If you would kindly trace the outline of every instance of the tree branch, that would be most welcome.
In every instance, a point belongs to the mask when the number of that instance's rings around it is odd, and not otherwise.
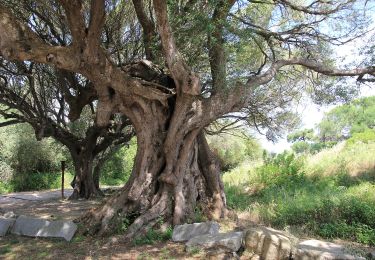
[[[88,41],[88,49],[97,52],[98,49],[101,43],[101,35],[102,31],[105,21],[105,1],[103,0],[91,0],[90,19],[90,21],[87,35]]]
[[[154,60],[155,56],[153,53],[152,48],[152,42],[153,40],[156,36],[155,26],[153,22],[147,15],[144,7],[143,0],[132,0],[134,8],[136,12],[137,17],[143,29],[144,44],[145,46],[146,59],[150,60]]]
[[[222,0],[217,2],[213,15],[212,22],[215,27],[214,31],[208,35],[209,59],[213,84],[212,88],[213,88],[212,94],[214,94],[216,89],[224,89],[226,85],[226,74],[227,76],[226,67],[227,63],[224,45],[224,39],[223,35],[224,31],[224,24],[227,17],[231,8],[236,1],[234,0]]]
[[[185,94],[196,95],[200,95],[201,91],[201,86],[199,81],[199,77],[192,72],[185,62],[181,54],[178,50],[176,45],[168,19],[167,8],[167,4],[165,0],[153,0],[154,8],[156,14],[157,20],[157,24],[159,32],[161,38],[162,46],[167,64],[172,76],[175,82],[177,91],[177,95]]]
[[[0,122],[0,127],[3,127],[16,124],[23,123],[22,121],[18,120],[14,119],[16,120],[11,120],[4,122]]]
[[[86,27],[85,23],[83,19],[82,1],[80,0],[68,1],[70,0],[59,0],[64,9],[72,36],[73,44],[75,46],[83,46],[84,40],[86,36]],[[102,0],[97,0],[100,1]]]

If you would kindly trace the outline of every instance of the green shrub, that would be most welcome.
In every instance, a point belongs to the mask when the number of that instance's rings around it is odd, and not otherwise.
[[[237,136],[226,134],[220,135],[210,136],[208,141],[213,152],[217,155],[220,160],[222,169],[224,171],[235,168],[241,163],[246,160],[255,160],[261,157],[261,152],[260,145],[255,140],[250,137],[242,136]]]
[[[356,133],[353,134],[352,137],[347,140],[347,144],[348,146],[352,146],[359,142],[365,143],[374,142],[375,142],[375,130],[373,129],[366,129],[364,132]]]
[[[64,159],[64,150],[51,139],[44,139],[41,141],[36,141],[34,131],[29,125],[23,124],[5,127],[0,129],[0,181],[3,182],[3,192],[32,190],[56,188],[59,187],[60,173],[60,161]]]
[[[371,245],[375,245],[375,229],[370,227],[367,225],[360,223],[353,223],[350,225],[342,221],[327,223],[321,224],[317,232],[321,236],[325,238],[338,238],[347,239],[361,243]]]
[[[223,178],[227,196],[227,203],[231,208],[242,211],[247,210],[261,222],[281,229],[290,226],[298,226],[307,232],[328,238],[341,238],[372,245],[374,244],[375,224],[375,181],[373,168],[375,164],[374,153],[375,143],[361,143],[349,148],[343,144],[323,151],[316,155],[299,157],[286,153],[271,157],[265,156],[264,165],[253,167],[249,164],[243,164],[239,167],[225,174]]]
[[[304,164],[303,157],[296,158],[294,154],[285,152],[272,158],[266,160],[264,165],[261,166],[256,169],[256,173],[259,179],[259,182],[266,185],[290,185],[296,182],[303,180],[304,176],[304,172],[301,170]]]
[[[19,174],[15,175],[11,182],[12,188],[13,186],[14,191],[31,191],[36,190],[55,189],[61,187],[61,173],[57,172],[35,172],[31,173],[27,173]]]
[[[169,240],[172,238],[173,229],[174,228],[170,227],[164,232],[159,231],[152,229],[150,229],[144,236],[140,236],[133,241],[134,245],[138,245],[153,244],[156,242],[161,242]]]
[[[13,188],[10,183],[5,183],[1,181],[0,182],[0,194],[3,194],[8,193],[13,191]]]
[[[130,142],[128,146],[124,146],[113,154],[105,163],[101,171],[100,182],[106,185],[119,185],[123,184],[127,181],[130,176],[133,167],[134,159],[136,154],[137,148],[136,138],[133,138]]]

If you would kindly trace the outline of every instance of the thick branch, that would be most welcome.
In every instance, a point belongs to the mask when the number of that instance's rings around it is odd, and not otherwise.
[[[224,39],[223,35],[224,31],[224,23],[228,15],[231,8],[235,2],[235,0],[222,0],[218,2],[213,14],[212,22],[215,27],[214,31],[209,35],[208,39],[209,51],[209,57],[211,72],[213,83],[213,94],[215,91],[215,89],[223,89],[226,85],[226,57],[224,45]]]
[[[191,72],[190,68],[186,64],[181,54],[178,50],[176,45],[168,19],[167,8],[167,4],[165,0],[154,0],[154,9],[156,14],[157,20],[157,24],[159,32],[161,38],[162,46],[167,64],[172,76],[175,81],[178,95],[183,93],[193,95],[199,95],[201,92],[201,87],[198,76]]]
[[[63,7],[65,11],[69,26],[70,29],[72,34],[73,40],[73,45],[76,46],[82,46],[84,41],[83,41],[86,35],[85,31],[86,27],[85,23],[83,19],[82,1],[78,1],[60,0],[60,2]]]
[[[0,127],[3,127],[16,124],[23,123],[22,121],[18,120],[7,120],[9,121],[1,122],[0,123]]]
[[[375,67],[372,66],[363,68],[349,69],[339,69],[327,67],[326,65],[313,61],[306,59],[301,59],[296,58],[292,59],[286,60],[281,60],[274,62],[268,70],[264,74],[257,77],[253,77],[248,80],[247,85],[258,85],[265,84],[272,80],[275,76],[277,74],[278,70],[285,66],[292,65],[298,65],[302,66],[319,73],[329,76],[339,76],[343,77],[358,76],[367,74],[370,75],[375,76]]]
[[[133,0],[134,9],[135,9],[137,16],[138,19],[143,29],[144,45],[145,45],[146,59],[151,61],[154,59],[154,55],[152,49],[152,42],[154,37],[155,39],[156,35],[155,26],[153,22],[147,15],[144,7],[143,0]]]
[[[104,0],[92,0],[91,3],[90,17],[90,21],[88,31],[88,48],[92,51],[97,51],[100,45],[101,41],[101,33],[104,25],[105,19],[105,5]]]
[[[54,47],[46,44],[41,41],[36,34],[25,25],[20,23],[4,6],[0,5],[0,55],[9,60],[17,60],[24,61],[26,60],[35,61],[39,63],[51,63],[69,70],[75,70],[80,63],[77,60],[75,53],[71,47]]]
[[[209,113],[205,113],[196,119],[196,123],[204,126],[207,125],[218,118],[222,115],[232,112],[237,112],[252,103],[252,94],[255,87],[269,83],[276,75],[282,67],[290,65],[299,65],[319,73],[329,76],[354,77],[368,74],[367,75],[375,76],[375,67],[371,66],[369,67],[350,69],[341,69],[331,68],[317,62],[305,59],[301,59],[295,58],[295,59],[275,61],[266,72],[260,75],[252,77],[248,80],[246,84],[243,84],[239,82],[231,89],[229,93],[221,92],[209,98],[202,101],[202,111],[212,111]]]

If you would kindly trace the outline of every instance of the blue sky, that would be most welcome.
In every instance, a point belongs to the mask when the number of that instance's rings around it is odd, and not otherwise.
[[[301,102],[295,109],[301,116],[302,124],[301,128],[313,128],[323,117],[325,112],[327,112],[335,106],[319,106],[314,104],[310,101],[305,102]],[[357,59],[361,59],[359,52],[362,46],[364,46],[371,35],[369,34],[368,36],[354,41],[344,45],[336,48],[336,55],[338,59],[343,59],[342,65],[351,63]],[[271,152],[276,152],[278,153],[290,148],[290,144],[286,141],[286,136],[280,139],[275,143],[267,141],[265,137],[258,135],[257,137],[262,144],[263,148]],[[375,95],[375,84],[370,85],[362,86],[359,97],[370,96]]]

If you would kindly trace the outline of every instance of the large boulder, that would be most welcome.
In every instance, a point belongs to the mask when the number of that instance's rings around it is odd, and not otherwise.
[[[199,236],[192,238],[186,243],[186,247],[187,251],[189,251],[196,247],[203,248],[210,248],[217,247],[226,248],[228,251],[233,252],[237,252],[240,248],[242,245],[243,236],[243,232],[227,232],[229,233],[224,233],[213,235],[207,235]]]
[[[14,223],[16,220],[12,218],[10,218],[0,217],[0,237],[5,236],[12,227]]]
[[[17,219],[13,227],[11,232],[12,234],[28,236],[35,237],[52,237],[63,238],[67,241],[70,241],[74,235],[77,229],[77,225],[71,221],[50,221],[43,219],[33,218],[20,215]]]
[[[191,224],[178,225],[174,228],[172,236],[172,240],[176,242],[187,241],[194,237],[198,236],[207,235],[211,234],[211,235],[219,233],[219,229],[220,227],[218,223],[216,222],[210,221],[212,222],[195,223]]]
[[[361,259],[365,260],[365,258],[363,257],[351,255],[350,253],[346,251],[344,246],[324,241],[314,240],[307,240],[298,244],[295,256],[295,260],[337,260],[341,259],[350,260],[361,260]]]
[[[276,230],[271,228],[261,227],[254,227],[245,231],[245,235],[244,242],[245,251],[251,252],[255,254],[260,256],[261,259],[270,260],[275,260],[288,259],[292,256],[294,238],[293,238],[284,232]]]

